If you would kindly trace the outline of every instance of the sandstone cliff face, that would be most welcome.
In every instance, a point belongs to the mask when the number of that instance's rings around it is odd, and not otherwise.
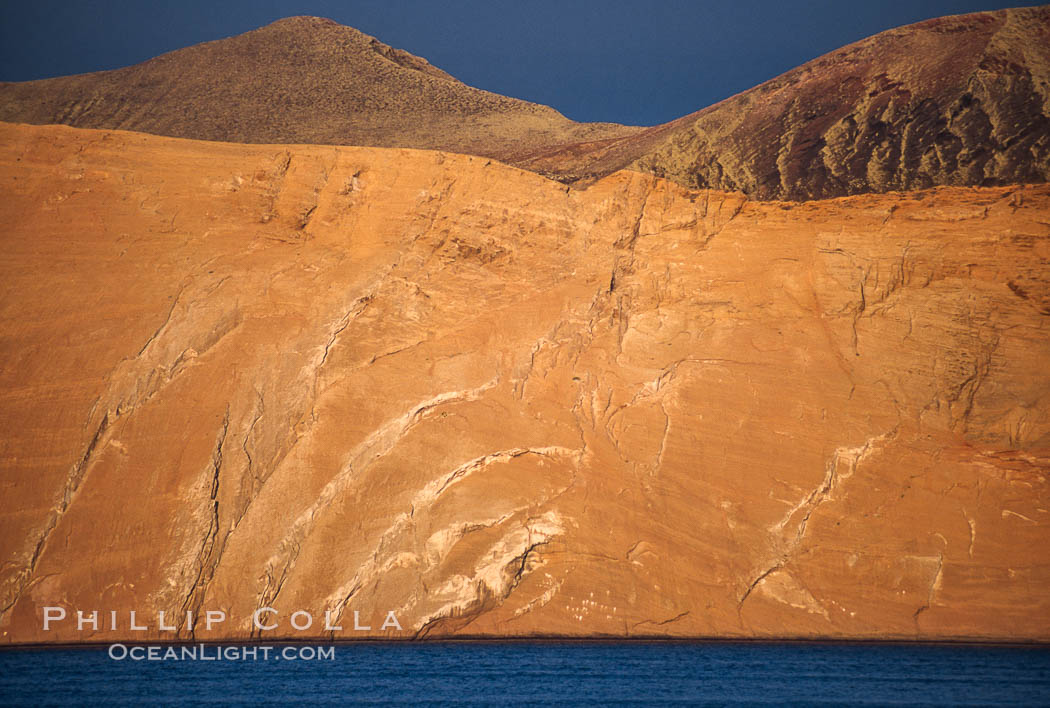
[[[0,120],[40,124],[64,124],[77,127],[133,130],[155,134],[207,140],[253,143],[304,143],[427,148],[512,159],[515,154],[549,145],[616,137],[636,133],[639,129],[604,123],[584,124],[573,122],[551,108],[469,87],[416,55],[389,46],[353,28],[318,17],[289,17],[248,33],[175,51],[123,69],[20,83],[0,83]]]
[[[247,637],[255,608],[278,609],[281,626],[264,636],[319,636],[326,609],[342,623],[336,637],[480,635],[983,638],[1050,638],[1050,489],[1050,319],[1050,187],[959,188],[793,204],[754,202],[732,192],[690,191],[651,176],[621,171],[581,191],[485,159],[410,150],[209,144],[125,133],[3,125],[0,152],[2,260],[0,264],[0,485],[0,637],[6,642],[173,637],[157,629],[155,611],[225,610],[230,620],[195,637]],[[45,606],[121,612],[118,631],[78,631],[70,620],[42,632]],[[294,632],[288,617],[300,609],[317,618],[310,631]],[[130,632],[126,612],[135,609],[149,631]],[[404,631],[379,629],[387,611],[394,611]],[[353,612],[371,631],[353,630]]]
[[[766,83],[692,115],[636,135],[542,152],[519,164],[561,179],[586,181],[625,167],[657,174],[690,188],[739,189],[753,198],[801,200],[895,190],[925,189],[937,185],[985,185],[1043,182],[1050,180],[1050,6],[946,17],[888,31],[830,53]]]

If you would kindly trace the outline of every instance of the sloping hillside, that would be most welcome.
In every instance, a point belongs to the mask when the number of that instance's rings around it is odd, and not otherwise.
[[[539,151],[518,164],[566,181],[589,181],[626,167],[665,177],[687,187],[739,190],[753,198],[802,200],[871,192],[922,189],[938,185],[988,185],[1046,182],[1050,177],[1050,7],[1041,7],[946,17],[887,31],[819,58],[759,86],[691,115],[619,140],[608,140]]]
[[[638,129],[608,124],[578,124],[553,109],[469,87],[420,58],[388,46],[355,29],[316,17],[292,17],[244,34],[175,51],[125,69],[30,82],[0,84],[0,120],[38,124],[65,124],[77,127],[120,129],[196,139],[251,143],[297,143],[426,148],[511,159],[519,152],[550,145],[631,134]]]

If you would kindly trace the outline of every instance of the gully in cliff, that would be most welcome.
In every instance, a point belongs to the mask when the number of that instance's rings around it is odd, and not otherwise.
[[[162,610],[156,612],[155,624],[151,625],[148,620],[140,620],[138,612],[133,610],[127,612],[90,610],[76,610],[75,618],[62,606],[46,606],[44,610],[42,623],[43,631],[50,631],[67,623],[75,622],[77,631],[89,630],[93,632],[122,630],[141,631],[177,632],[181,629],[192,631],[201,624],[209,631],[221,628],[229,618],[224,610],[208,610],[196,613],[187,610],[183,627],[173,624],[174,619]],[[304,610],[295,611],[287,617],[287,624],[275,608],[263,607],[253,612],[251,617],[252,629],[260,631],[270,631],[289,627],[298,632],[304,632],[312,629],[326,631],[342,631],[341,619],[338,613],[326,611],[323,618],[323,628],[315,626],[315,619],[312,613]],[[379,629],[385,631],[402,629],[394,611],[388,611]],[[353,631],[371,631],[373,624],[362,624],[373,620],[362,619],[358,610],[353,612]]]

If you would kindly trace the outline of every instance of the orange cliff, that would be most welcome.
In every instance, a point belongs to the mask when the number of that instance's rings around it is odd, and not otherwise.
[[[257,608],[279,626],[263,637],[614,636],[1050,639],[1050,366],[1050,186],[939,189],[802,203],[754,202],[734,193],[692,192],[648,175],[619,171],[580,191],[483,158],[415,150],[204,143],[130,133],[0,124],[0,235],[0,490],[0,639],[6,643],[248,637]],[[76,627],[75,611],[103,613],[99,631]],[[225,614],[211,630],[182,618]],[[48,606],[69,614],[43,631]],[[392,611],[401,630],[380,627]],[[159,629],[161,610],[177,630]],[[130,630],[130,611],[147,630]]]

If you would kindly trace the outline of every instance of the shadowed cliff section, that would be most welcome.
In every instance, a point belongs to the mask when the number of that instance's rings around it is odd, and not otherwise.
[[[941,185],[990,185],[1046,182],[1050,177],[1050,6],[944,17],[884,32],[821,57],[761,85],[694,114],[629,137],[543,151],[519,161],[519,165],[565,181],[591,181],[627,166],[664,177],[687,187],[739,190],[753,198],[803,200],[872,192],[920,189]]]
[[[426,148],[510,159],[518,152],[556,144],[622,136],[639,130],[611,124],[582,124],[570,121],[552,108],[472,88],[410,53],[389,46],[353,28],[317,17],[290,17],[248,33],[175,51],[127,68],[30,82],[0,84],[0,120],[38,124],[64,124],[76,127],[118,129],[206,140],[249,143],[299,143]]]

